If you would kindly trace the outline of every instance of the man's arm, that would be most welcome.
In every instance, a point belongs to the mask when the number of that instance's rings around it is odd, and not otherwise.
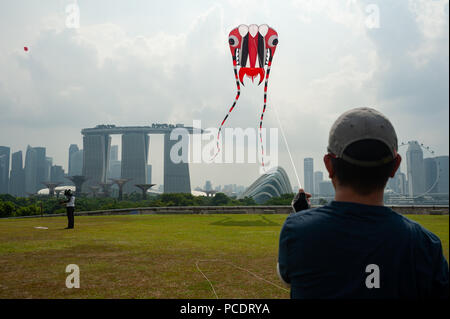
[[[279,253],[277,267],[277,273],[281,280],[286,286],[290,287],[290,280],[288,274],[288,249],[289,235],[288,218],[285,222],[282,229],[280,234],[279,247]]]
[[[442,247],[441,242],[439,242],[438,253],[433,273],[432,292],[432,298],[440,298],[449,299],[449,266],[442,252]]]

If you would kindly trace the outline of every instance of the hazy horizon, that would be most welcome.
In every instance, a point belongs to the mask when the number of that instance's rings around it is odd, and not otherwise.
[[[314,157],[314,170],[325,171],[321,158],[326,150],[329,129],[336,118],[345,111],[354,107],[369,106],[378,109],[392,121],[400,142],[416,140],[436,151],[436,156],[449,154],[449,65],[448,0],[368,1],[347,0],[338,2],[333,0],[253,1],[232,0],[215,2],[203,1],[90,1],[57,0],[49,1],[17,0],[0,3],[0,10],[0,146],[10,146],[11,153],[22,150],[24,157],[27,145],[45,147],[54,165],[62,165],[67,173],[69,144],[76,144],[83,149],[81,129],[103,124],[114,124],[118,126],[150,125],[154,123],[181,123],[191,126],[193,120],[201,120],[204,127],[218,127],[235,97],[235,83],[228,41],[228,32],[240,24],[268,24],[279,33],[279,42],[273,61],[268,91],[268,104],[264,119],[264,128],[279,127],[275,107],[301,179],[303,183],[303,158]],[[249,185],[259,176],[258,164],[190,164],[192,189],[210,179],[214,186],[228,184]],[[257,128],[263,100],[263,85],[257,86],[247,79],[241,91],[241,99],[226,123],[227,127]],[[162,184],[162,135],[150,137],[149,163],[152,167],[153,183]],[[298,184],[280,131],[279,136],[279,163],[288,173],[293,186]],[[80,9],[80,28],[68,28],[66,7],[77,2]],[[374,9],[379,11],[378,25],[368,25],[368,20],[375,14]],[[112,145],[120,145],[120,136],[112,136]]]

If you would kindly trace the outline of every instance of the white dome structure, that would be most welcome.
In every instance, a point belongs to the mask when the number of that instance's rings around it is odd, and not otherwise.
[[[55,193],[58,192],[64,193],[64,190],[69,189],[74,193],[76,189],[76,187],[71,185],[69,186],[57,186],[55,189]],[[49,195],[49,189],[47,188],[45,188],[40,190],[36,193],[39,195]]]
[[[258,204],[262,204],[272,197],[278,197],[283,194],[287,194],[292,193],[292,187],[286,172],[282,167],[274,167],[266,173],[260,176],[253,184],[248,187],[245,191],[239,198],[250,197],[254,199]]]

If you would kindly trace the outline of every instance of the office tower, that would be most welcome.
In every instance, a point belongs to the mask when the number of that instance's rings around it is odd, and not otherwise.
[[[34,148],[29,145],[27,147],[25,159],[25,169],[24,167],[25,175],[25,189],[26,193],[32,194],[36,192],[37,187],[36,180],[37,168],[36,153],[34,149]]]
[[[107,179],[112,179],[110,178],[116,179],[120,179],[121,177],[121,162],[118,157],[118,145],[112,145],[111,147],[109,164],[108,169],[107,175]]]
[[[437,162],[439,169],[439,177],[437,185],[437,192],[443,194],[449,194],[449,156],[439,156],[435,158]]]
[[[111,179],[120,179],[121,177],[121,161],[111,161],[110,164],[110,169],[109,169],[107,177],[108,181]]]
[[[147,184],[153,183],[152,182],[152,165],[148,164],[147,167]]]
[[[10,148],[5,146],[0,146],[0,194],[3,194],[8,193],[9,185],[9,180],[10,158]]]
[[[424,191],[426,191],[431,194],[436,193],[438,193],[438,184],[437,186],[438,178],[438,168],[437,163],[435,158],[425,158],[424,160],[424,164],[425,184]]]
[[[10,184],[9,191],[12,195],[21,197],[25,195],[25,173],[23,168],[23,164],[22,151],[19,151],[12,154],[11,167],[10,180]]]
[[[191,193],[190,177],[189,170],[189,165],[188,161],[180,161],[179,163],[175,163],[171,160],[170,155],[171,150],[174,145],[181,142],[179,141],[184,137],[180,135],[178,140],[170,140],[170,133],[165,133],[164,136],[164,193]],[[182,152],[189,152],[185,149],[181,149]]]
[[[204,188],[205,191],[210,191],[214,188],[212,188],[212,184],[211,181],[206,181]]]
[[[73,174],[73,162],[72,158],[73,154],[79,151],[78,145],[76,144],[71,144],[69,147],[68,171],[68,175],[71,176],[75,175],[79,175],[82,173],[78,174]]]
[[[113,145],[111,146],[110,157],[110,162],[113,161],[117,161],[119,160],[118,155],[118,145]]]
[[[314,175],[313,158],[305,158],[304,161],[304,188],[305,192],[312,193],[310,194],[314,193]]]
[[[323,181],[319,183],[319,192],[320,196],[327,197],[331,197],[335,195],[335,191],[331,181]]]
[[[130,182],[125,184],[123,191],[127,193],[135,192],[140,190],[134,185],[139,184],[145,184],[147,176],[148,149],[149,147],[149,135],[142,133],[133,133],[129,132],[122,135],[121,178],[130,180]]]
[[[317,172],[314,172],[314,194],[317,195],[319,194],[319,183],[323,181],[323,172],[319,171],[315,171]]]
[[[47,163],[46,158],[46,149],[43,147],[34,147],[28,146],[27,149],[25,161],[25,189],[27,193],[34,194],[39,190],[43,188],[41,183],[46,181],[45,177],[46,173],[46,167]]]
[[[65,175],[62,166],[54,165],[51,168],[51,177],[50,181],[53,183],[66,183]]]
[[[410,142],[406,153],[407,163],[407,173],[409,188],[408,192],[410,196],[414,196],[422,194],[425,192],[425,179],[423,159],[423,152],[421,147],[417,141]]]
[[[44,178],[43,182],[50,182],[51,176],[51,169],[53,165],[53,159],[49,157],[46,157],[45,161],[45,165]]]
[[[389,188],[390,188],[396,193],[400,195],[404,195],[408,194],[408,189],[406,181],[406,175],[399,170],[401,169],[398,169],[394,177],[389,179],[388,184]]]
[[[83,149],[76,151],[71,154],[70,165],[68,176],[79,176],[83,174]]]
[[[36,153],[36,166],[37,170],[36,175],[36,188],[35,193],[39,190],[44,188],[44,186],[40,183],[44,182],[47,182],[49,174],[48,163],[46,156],[46,148],[44,147],[34,147],[34,149]]]
[[[97,186],[99,182],[106,182],[107,170],[109,162],[109,154],[111,142],[111,137],[107,134],[87,134],[83,136],[83,171],[82,175],[86,177],[86,181],[83,185],[83,192],[89,192],[90,190],[89,186]]]

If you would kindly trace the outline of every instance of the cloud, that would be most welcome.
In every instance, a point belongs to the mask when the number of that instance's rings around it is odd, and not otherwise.
[[[241,23],[268,23],[280,33],[280,42],[275,55],[269,83],[268,104],[263,127],[283,127],[301,177],[303,157],[315,157],[317,169],[324,170],[320,160],[326,148],[329,128],[340,113],[353,107],[374,106],[391,118],[401,139],[417,139],[448,155],[448,1],[370,1],[298,0],[287,2],[231,0],[220,4],[181,2],[173,9],[161,2],[156,9],[144,2],[100,10],[107,2],[95,5],[84,1],[81,13],[81,28],[76,30],[64,28],[64,6],[56,12],[50,3],[39,5],[32,3],[24,10],[20,1],[0,5],[0,23],[3,41],[0,45],[0,144],[24,149],[27,144],[44,145],[59,164],[67,161],[67,148],[70,143],[81,143],[80,129],[100,124],[144,125],[156,122],[181,122],[189,125],[193,119],[201,119],[204,127],[217,127],[233,102],[236,88],[227,40],[229,30]],[[217,183],[236,183],[249,184],[257,177],[258,169],[253,165],[199,165],[192,165],[193,186],[203,184],[207,175]],[[257,127],[262,106],[262,88],[250,84],[243,88],[239,103],[227,121],[227,127]],[[367,29],[367,5],[378,5],[380,16],[380,28]],[[280,162],[292,177],[293,170],[280,134]],[[25,42],[32,49],[27,53],[22,51]],[[154,175],[158,178],[159,171],[155,166]],[[280,124],[277,119],[275,109],[279,113]]]

